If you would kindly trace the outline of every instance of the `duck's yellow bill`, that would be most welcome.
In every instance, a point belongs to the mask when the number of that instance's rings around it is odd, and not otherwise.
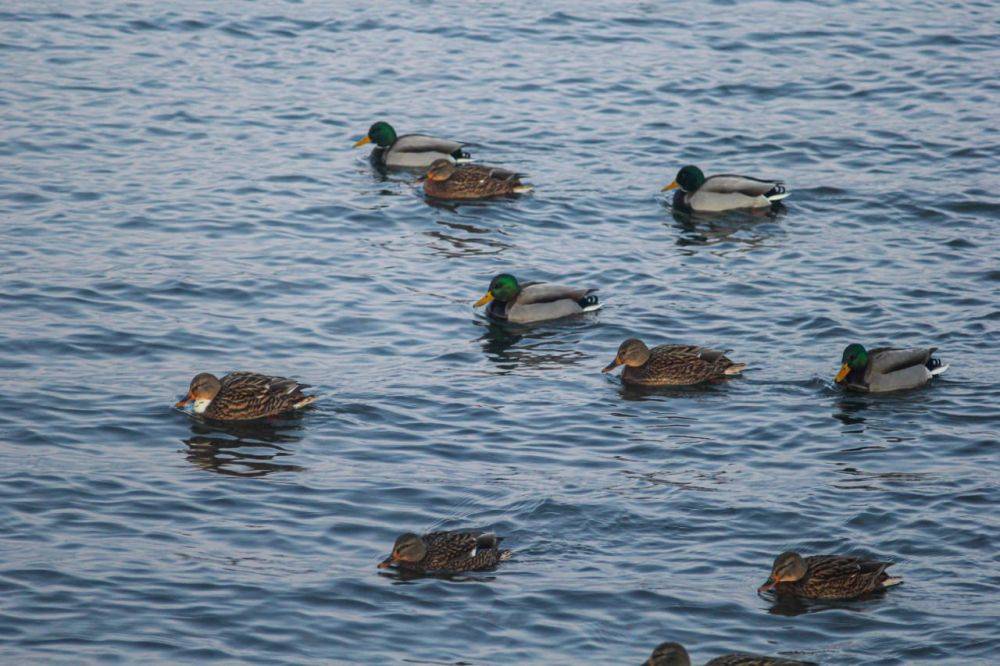
[[[487,292],[485,295],[474,304],[474,307],[480,307],[485,305],[494,300],[493,294],[491,292]]]
[[[674,181],[667,185],[668,186],[663,187],[661,191],[666,191],[678,188],[679,187],[678,182]]]
[[[840,370],[835,377],[835,382],[838,383],[842,382],[850,372],[851,370],[850,366],[846,363],[842,365]]]
[[[371,138],[367,136],[352,144],[354,148],[363,146],[371,142]]]

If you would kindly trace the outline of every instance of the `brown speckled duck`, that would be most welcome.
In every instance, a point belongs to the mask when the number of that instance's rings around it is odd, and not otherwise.
[[[773,589],[775,593],[810,599],[837,600],[850,600],[901,583],[903,579],[890,577],[885,571],[892,563],[847,556],[829,555],[818,555],[804,558],[796,552],[789,551],[781,554],[775,559],[770,576],[765,584],[758,588],[758,594]]]
[[[499,550],[498,546],[503,538],[487,532],[442,531],[429,533],[422,536],[412,533],[406,533],[397,538],[390,556],[379,564],[378,569],[393,567],[412,572],[423,573],[454,573],[491,570],[512,555],[510,550]]]
[[[220,379],[209,373],[200,373],[193,378],[186,397],[174,406],[181,409],[192,402],[194,413],[210,419],[230,421],[258,419],[276,415],[305,407],[317,400],[316,396],[306,395],[302,392],[308,386],[286,378],[269,376],[251,372],[233,372]]]
[[[438,158],[429,168],[423,182],[425,195],[442,199],[479,199],[530,192],[532,187],[521,183],[522,174],[499,168],[473,164],[457,165],[448,160]]]
[[[640,340],[633,338],[624,341],[620,346],[615,360],[603,369],[606,374],[622,364],[626,366],[621,375],[623,383],[644,386],[692,385],[704,382],[720,380],[738,374],[745,368],[746,364],[733,362],[723,352],[692,345],[661,345],[650,349]]]
[[[705,666],[816,666],[814,662],[809,662],[766,656],[742,653],[733,653],[717,657],[707,662]],[[658,646],[643,666],[691,666],[690,657],[683,646],[675,642],[665,642]]]

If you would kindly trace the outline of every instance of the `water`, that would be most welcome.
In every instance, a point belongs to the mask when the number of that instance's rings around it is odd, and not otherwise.
[[[355,3],[176,3],[171,9],[139,4],[13,2],[0,15],[2,73],[0,412],[0,662],[639,663],[661,640],[681,640],[698,663],[732,649],[786,654],[831,664],[992,663],[999,648],[997,555],[998,299],[998,15],[994,3],[851,2],[827,8],[805,3],[502,3],[485,6],[416,2],[377,8]],[[534,195],[485,205],[428,205],[407,177],[380,178],[350,145],[376,120],[472,141],[475,158],[531,173]],[[265,428],[213,431],[170,409],[196,372],[234,369],[281,373],[312,383],[324,399],[302,417]],[[790,549],[886,556],[906,582],[883,597],[851,604],[777,608],[755,594],[777,552]],[[623,338],[722,346],[753,369],[726,386],[635,395],[601,372]],[[516,556],[493,574],[403,582],[374,569],[403,531],[485,526],[505,535]],[[490,329],[469,307],[497,272],[599,287],[606,306],[597,316],[515,332]],[[784,213],[694,220],[673,215],[658,191],[689,161],[707,169],[784,177],[794,192]],[[886,397],[845,397],[831,385],[843,347],[851,342],[937,345],[951,370],[927,390]]]

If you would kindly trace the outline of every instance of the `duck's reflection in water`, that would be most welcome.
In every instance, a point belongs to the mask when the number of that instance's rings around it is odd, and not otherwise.
[[[786,208],[780,203],[771,208],[713,214],[699,213],[688,213],[670,208],[671,216],[681,232],[675,243],[680,246],[710,246],[729,240],[735,241],[751,247],[762,245],[772,235],[766,229],[759,226],[763,223],[776,221],[785,214]]]
[[[532,327],[496,322],[491,320],[477,321],[477,325],[485,327],[485,332],[479,339],[487,358],[504,371],[513,370],[520,366],[575,365],[588,359],[574,347],[580,336],[566,335],[566,329],[589,325],[588,319],[584,316],[553,321],[551,325],[559,324],[557,329],[539,330],[538,325]],[[525,343],[514,350],[514,346],[522,341]],[[553,348],[554,343],[564,348]]]
[[[187,460],[201,469],[224,475],[243,477],[261,477],[277,472],[297,472],[306,469],[297,465],[279,462],[281,458],[293,455],[292,451],[283,445],[300,441],[302,437],[294,433],[301,428],[294,421],[285,419],[278,425],[273,422],[255,422],[227,425],[199,423],[192,424],[192,436],[183,440],[187,448],[185,452]]]
[[[831,610],[848,610],[858,612],[866,612],[869,608],[867,601],[879,600],[885,596],[885,590],[870,593],[852,600],[844,601],[805,600],[792,595],[778,595],[769,599],[774,602],[768,610],[769,614],[791,617]]]

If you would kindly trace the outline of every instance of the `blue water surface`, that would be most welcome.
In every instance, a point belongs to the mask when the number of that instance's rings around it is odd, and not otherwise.
[[[406,2],[13,2],[0,8],[0,657],[3,663],[328,663],[511,664],[640,663],[661,640],[680,640],[698,664],[733,649],[779,654],[830,664],[992,664],[1000,652],[997,429],[1000,424],[1000,178],[1000,15],[994,2]],[[410,175],[382,177],[352,145],[374,120],[472,142],[476,159],[530,173],[533,195],[485,204],[443,205],[425,201]],[[236,369],[282,374],[311,383],[323,399],[301,417],[250,428],[212,428],[172,409],[196,372]],[[906,583],[881,597],[848,604],[794,606],[756,596],[776,553],[789,549],[886,557]],[[600,371],[629,336],[722,347],[750,369],[726,385],[637,395]],[[462,527],[496,529],[516,555],[493,574],[400,580],[374,568],[401,532]],[[597,314],[520,331],[489,326],[470,306],[500,272],[599,288],[605,307]],[[794,194],[774,214],[691,218],[674,212],[658,190],[687,162],[706,170],[784,178]],[[926,390],[881,397],[843,395],[831,382],[847,343],[936,346],[950,370]]]

